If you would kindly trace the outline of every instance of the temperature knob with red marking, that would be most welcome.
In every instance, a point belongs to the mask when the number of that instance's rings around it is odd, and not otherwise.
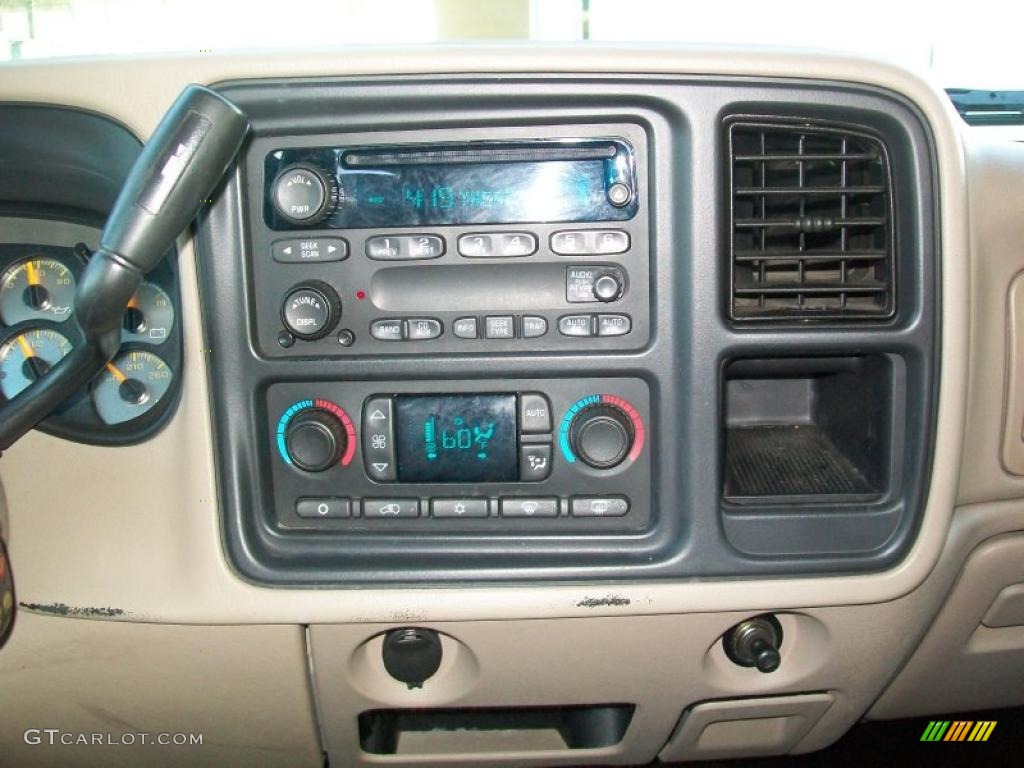
[[[320,472],[329,468],[339,461],[347,446],[347,436],[343,426],[336,416],[326,411],[314,409],[302,413],[292,421],[286,434],[286,444],[288,452],[295,466],[310,472]]]
[[[560,428],[559,440],[563,454],[569,463],[581,462],[594,469],[609,470],[621,465],[628,457],[632,461],[639,455],[644,439],[644,427],[636,410],[626,401],[616,396],[604,394],[585,397],[573,404],[565,415]]]
[[[282,415],[277,432],[278,447],[285,462],[308,472],[322,472],[337,464],[347,466],[353,457],[356,444],[353,424],[345,411],[330,401],[318,399],[301,401],[295,404]]]

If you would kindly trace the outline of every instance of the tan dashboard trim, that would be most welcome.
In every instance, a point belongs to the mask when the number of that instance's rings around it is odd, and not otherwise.
[[[256,77],[491,72],[609,73],[808,78],[872,85],[901,94],[919,107],[934,135],[940,189],[942,300],[941,384],[934,468],[921,534],[909,556],[897,567],[880,574],[837,577],[628,584],[337,590],[268,589],[245,583],[230,569],[221,546],[206,383],[206,357],[231,351],[205,349],[201,334],[194,256],[190,242],[181,242],[186,371],[180,408],[172,423],[154,440],[133,448],[107,449],[73,445],[35,433],[6,454],[0,464],[10,514],[10,546],[22,602],[118,608],[122,620],[192,623],[434,621],[648,614],[822,606],[888,601],[912,590],[928,577],[944,545],[956,497],[966,401],[970,290],[968,217],[963,147],[955,112],[940,90],[919,77],[885,63],[818,53],[642,47],[533,47],[487,47],[280,52],[25,63],[0,66],[0,100],[62,103],[106,113],[145,137],[184,84]],[[96,482],[105,475],[117,482]]]

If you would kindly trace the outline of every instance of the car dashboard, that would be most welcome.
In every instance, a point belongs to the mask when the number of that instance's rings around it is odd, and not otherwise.
[[[225,177],[125,311],[120,350],[104,371],[0,459],[0,523],[15,580],[17,617],[0,657],[0,744],[20,764],[277,765],[622,765],[811,752],[833,743],[857,722],[1021,703],[1024,457],[1019,397],[1021,174],[1021,145],[971,134],[940,89],[884,62],[807,52],[636,47],[475,47],[242,54],[9,65],[0,93],[0,315],[0,385],[7,400],[38,379],[77,343],[73,294],[122,182],[167,105],[189,81],[205,84],[246,114],[251,132]],[[71,745],[46,752],[23,735],[54,720],[66,733],[203,732],[203,744],[171,747]]]

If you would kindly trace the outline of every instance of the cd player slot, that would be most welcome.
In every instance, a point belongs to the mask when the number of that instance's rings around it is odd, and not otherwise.
[[[348,152],[343,154],[343,163],[349,167],[447,163],[516,162],[602,160],[614,158],[619,150],[615,143],[597,145],[555,146],[507,146],[473,147],[418,150],[405,150]]]
[[[492,264],[448,266],[436,264],[395,267],[378,270],[372,278],[370,296],[375,306],[381,310],[406,312],[515,311],[566,307],[566,265],[554,263],[540,264]]]

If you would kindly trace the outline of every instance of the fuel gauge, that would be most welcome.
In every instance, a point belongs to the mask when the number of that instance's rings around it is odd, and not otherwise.
[[[72,314],[76,284],[75,278],[68,267],[56,259],[39,256],[33,256],[8,268],[0,278],[0,318],[6,325],[13,325],[28,320],[47,320],[64,323]]]
[[[72,350],[72,345],[64,335],[51,329],[35,328],[21,333],[5,342],[0,348],[0,391],[6,399],[12,399],[45,374]]]
[[[168,294],[160,287],[150,282],[144,282],[129,303],[123,316],[122,327],[122,342],[136,341],[159,344],[168,339],[175,320],[174,307]]]
[[[113,425],[136,419],[152,409],[168,391],[173,377],[172,371],[160,357],[148,351],[127,351],[119,354],[94,381],[92,389],[92,398],[97,413],[106,424]]]

